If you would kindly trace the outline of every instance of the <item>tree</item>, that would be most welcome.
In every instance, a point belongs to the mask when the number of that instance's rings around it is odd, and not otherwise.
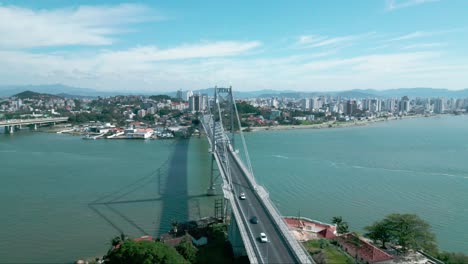
[[[140,263],[148,264],[159,263],[188,263],[175,249],[161,242],[146,241],[142,241],[136,242],[131,240],[127,240],[122,244],[118,248],[111,251],[105,256],[106,263],[115,264]]]
[[[336,216],[332,218],[332,223],[336,225],[337,226],[337,230],[338,234],[343,234],[348,232],[349,227],[347,223],[348,222],[343,221],[342,217],[340,216]]]
[[[415,214],[398,214],[396,213],[388,215],[382,220],[376,222],[369,226],[365,227],[365,230],[368,231],[367,236],[372,239],[381,242],[383,247],[385,247],[385,243],[391,242],[401,246],[403,252],[405,252],[409,249],[420,250],[424,250],[430,252],[437,252],[437,247],[435,241],[435,235],[430,230],[430,225]]]
[[[421,249],[431,251],[436,248],[435,240],[435,236],[430,230],[430,225],[426,222],[414,214],[391,214],[386,217],[388,227],[391,228],[391,232],[394,240],[397,244],[401,246],[404,252],[409,249],[413,249],[417,250]]]
[[[190,238],[191,237],[187,236],[186,237],[176,248],[177,252],[181,255],[187,260],[192,263],[195,263],[196,261],[197,255],[197,251],[190,240]]]
[[[364,228],[367,232],[365,236],[371,239],[375,242],[379,241],[382,245],[382,248],[386,249],[386,243],[392,240],[392,234],[390,229],[388,228],[389,224],[387,220],[381,220],[383,221],[379,221],[375,222],[371,225]]]

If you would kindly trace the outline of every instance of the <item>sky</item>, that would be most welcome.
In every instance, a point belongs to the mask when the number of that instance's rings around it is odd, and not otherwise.
[[[35,85],[60,83],[69,86],[91,88],[103,91],[166,91],[200,89],[216,86],[232,86],[235,90],[248,91],[264,89],[314,91],[332,91],[356,89],[386,89],[412,87],[446,88],[453,90],[468,88],[468,0],[345,0],[243,1],[178,1],[170,0],[129,2],[109,1],[18,0],[12,1],[0,1],[0,85]]]

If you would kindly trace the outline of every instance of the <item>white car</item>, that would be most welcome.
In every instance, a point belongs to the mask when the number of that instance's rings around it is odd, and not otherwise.
[[[261,232],[263,233],[260,233],[260,239],[262,243],[267,243],[268,241],[268,239],[265,233]]]
[[[245,200],[246,198],[246,197],[245,193],[242,192],[239,197],[241,200]]]

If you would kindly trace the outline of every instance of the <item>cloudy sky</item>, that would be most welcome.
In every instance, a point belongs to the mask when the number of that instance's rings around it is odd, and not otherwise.
[[[71,86],[93,88],[101,90],[162,91],[232,85],[236,90],[283,89],[311,91],[342,90],[363,88],[381,89],[410,87],[429,87],[455,89],[468,88],[468,0],[374,0],[240,1],[151,1],[129,2],[105,1],[17,0],[0,2],[0,85],[45,84],[59,83]]]

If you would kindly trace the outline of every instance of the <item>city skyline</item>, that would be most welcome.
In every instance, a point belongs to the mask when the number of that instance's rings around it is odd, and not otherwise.
[[[241,91],[265,89],[315,91],[338,91],[356,89],[387,89],[407,87],[430,87],[457,90],[467,88],[468,81],[466,60],[468,39],[466,26],[468,21],[463,11],[467,4],[462,1],[426,0],[380,0],[352,2],[334,1],[281,3],[277,2],[258,2],[254,4],[244,1],[220,4],[212,1],[179,4],[163,1],[156,4],[146,1],[137,4],[112,1],[79,1],[72,5],[59,1],[15,1],[14,5],[7,2],[0,3],[0,49],[0,85],[36,85],[56,83],[105,91],[118,90],[139,91],[172,91],[178,89],[199,89],[205,87],[232,85]]]

